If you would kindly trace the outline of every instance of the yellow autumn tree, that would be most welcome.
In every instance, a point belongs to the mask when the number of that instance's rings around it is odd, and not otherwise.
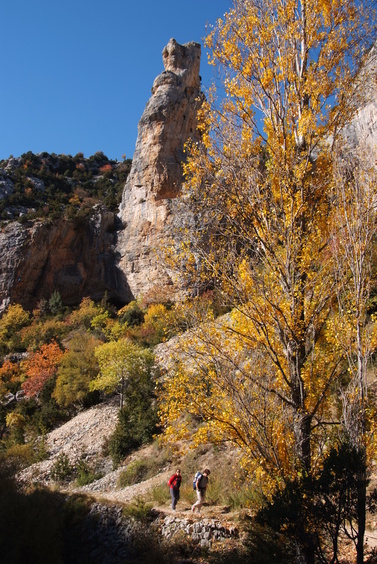
[[[137,377],[143,377],[147,378],[151,374],[153,365],[153,355],[150,350],[141,347],[126,338],[122,338],[117,341],[110,341],[98,346],[95,350],[94,354],[99,366],[99,376],[90,382],[90,390],[101,390],[108,394],[118,392],[120,397],[120,409],[123,408],[125,394],[127,390],[127,386]]]
[[[266,484],[311,474],[319,469],[339,420],[333,394],[344,371],[346,356],[337,338],[333,320],[337,313],[338,278],[334,276],[335,258],[331,250],[334,172],[333,148],[339,132],[352,117],[359,105],[358,71],[373,38],[370,29],[375,21],[372,3],[343,0],[304,1],[294,0],[235,0],[233,7],[216,25],[207,39],[212,63],[220,67],[225,99],[219,106],[214,87],[200,114],[201,143],[189,144],[185,168],[186,182],[181,203],[187,210],[187,222],[181,232],[177,261],[192,288],[212,284],[221,294],[225,303],[234,309],[222,322],[221,337],[216,336],[214,322],[190,335],[184,361],[178,364],[175,378],[166,379],[162,392],[161,414],[168,433],[178,422],[185,411],[200,415],[203,422],[201,433],[209,438],[233,440],[252,461],[267,473]],[[201,394],[189,401],[189,387],[195,388],[191,395]],[[186,399],[179,408],[180,394]]]
[[[369,299],[374,282],[372,268],[373,264],[374,242],[376,233],[377,187],[376,159],[373,150],[366,146],[353,148],[352,167],[344,156],[344,148],[336,161],[333,200],[335,209],[332,246],[337,268],[335,275],[339,278],[338,301],[340,314],[336,319],[337,325],[336,330],[337,340],[347,358],[348,372],[346,381],[347,385],[342,391],[343,415],[342,420],[348,441],[359,455],[360,466],[357,478],[357,503],[358,527],[356,540],[357,562],[361,564],[364,560],[364,538],[366,518],[367,475],[371,462],[375,456],[376,448],[375,434],[376,428],[374,403],[368,395],[368,377],[371,356],[377,345],[377,330],[375,319],[370,320],[368,313]]]
[[[374,239],[376,234],[377,186],[376,160],[373,152],[367,152],[364,147],[360,157],[360,148],[357,160],[354,153],[352,169],[345,159],[338,158],[333,194],[335,206],[332,247],[337,269],[335,275],[339,277],[338,300],[341,314],[337,319],[337,338],[348,360],[349,384],[343,395],[344,424],[351,441],[358,449],[373,445],[366,435],[366,424],[365,415],[368,399],[368,385],[367,376],[368,364],[377,344],[377,336],[375,320],[368,315],[369,301],[372,287],[375,283],[372,270],[375,250]]]
[[[53,395],[59,405],[67,407],[73,405],[78,405],[83,406],[90,404],[91,399],[89,387],[91,382],[98,376],[98,366],[94,352],[96,347],[102,344],[101,340],[90,333],[86,330],[81,330],[72,333],[65,341],[65,345],[66,349],[57,369],[57,375],[55,387]]]
[[[11,351],[22,349],[21,343],[20,332],[22,329],[30,324],[30,314],[26,311],[23,308],[20,304],[10,304],[0,319],[0,350],[2,354],[6,354]]]

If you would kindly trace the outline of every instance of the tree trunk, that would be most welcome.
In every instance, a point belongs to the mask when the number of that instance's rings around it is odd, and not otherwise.
[[[287,345],[288,356],[288,360],[290,371],[290,377],[292,384],[292,398],[295,412],[293,420],[296,449],[296,453],[300,463],[300,469],[306,473],[310,473],[311,465],[311,425],[312,417],[305,411],[305,398],[306,394],[305,387],[301,374],[302,368],[305,358],[305,347],[292,341]]]
[[[357,505],[357,510],[358,528],[356,549],[357,553],[357,564],[364,564],[364,541],[366,521],[366,492],[367,478],[366,473],[365,454],[362,458],[362,467],[358,475],[358,482],[357,486],[358,490]]]
[[[296,415],[294,423],[294,430],[297,456],[300,462],[301,468],[305,473],[309,473],[311,466],[311,417],[309,414],[305,414],[298,412]]]
[[[121,382],[120,399],[120,407],[121,411],[123,409],[124,399],[124,384],[125,384],[124,380],[124,376],[122,374]]]
[[[367,477],[367,456],[365,443],[366,425],[366,407],[365,403],[367,394],[367,389],[366,366],[367,358],[363,351],[363,341],[362,337],[363,331],[363,323],[360,321],[362,316],[358,310],[357,337],[358,374],[359,402],[360,400],[358,437],[356,439],[356,443],[360,456],[360,470],[357,477],[357,513],[358,527],[356,548],[357,552],[357,564],[363,564],[364,560],[364,541],[366,522],[366,499]]]
[[[301,371],[305,357],[305,350],[303,346],[292,342],[288,344],[289,360],[289,364],[291,373],[292,389],[292,396],[295,412],[293,420],[296,451],[299,463],[299,470],[304,474],[309,475],[311,470],[311,430],[312,416],[305,411],[305,390],[304,383],[301,376]],[[314,564],[315,560],[315,548],[312,531],[305,530],[304,536],[301,540],[302,544],[297,551],[297,563],[302,564]]]

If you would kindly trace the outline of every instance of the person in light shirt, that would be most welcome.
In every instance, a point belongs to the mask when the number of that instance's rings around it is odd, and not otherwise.
[[[207,486],[208,486],[210,470],[206,468],[196,482],[196,486],[197,500],[192,507],[192,512],[195,513],[196,508],[200,514],[201,508],[205,500]]]

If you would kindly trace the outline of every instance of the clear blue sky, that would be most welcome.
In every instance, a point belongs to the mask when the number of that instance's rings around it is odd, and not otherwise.
[[[195,41],[202,43],[206,33],[206,24],[214,24],[232,5],[232,0],[105,0],[1,0],[0,67],[0,159],[19,156],[27,151],[72,154],[83,152],[86,157],[102,150],[109,158],[121,160],[123,155],[132,158],[137,136],[137,125],[150,95],[153,80],[163,69],[161,51],[172,36],[180,43]],[[207,63],[207,54],[203,48],[201,70],[203,87],[208,87],[213,70]]]

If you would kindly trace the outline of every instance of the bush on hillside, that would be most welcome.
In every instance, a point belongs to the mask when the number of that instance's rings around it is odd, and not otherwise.
[[[153,404],[150,396],[144,396],[142,390],[133,390],[132,397],[128,398],[127,405],[119,412],[117,425],[114,432],[111,436],[108,443],[108,448],[114,464],[116,466],[121,462],[123,458],[133,450],[151,441],[157,430],[158,419],[157,410]]]

